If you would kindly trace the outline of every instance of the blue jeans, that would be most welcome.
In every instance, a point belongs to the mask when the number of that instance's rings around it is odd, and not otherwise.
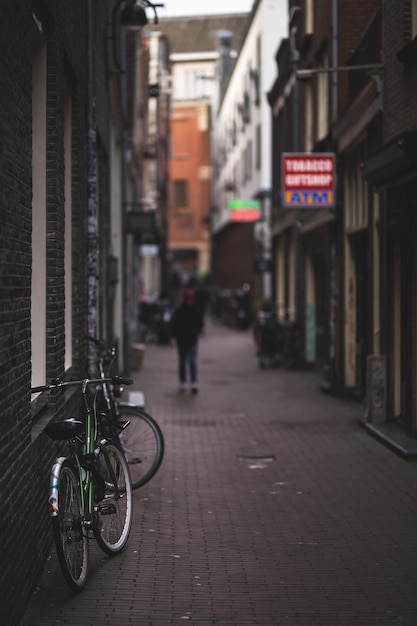
[[[198,380],[197,365],[197,343],[193,344],[184,344],[177,342],[179,362],[179,376],[181,384],[185,384],[187,379],[187,364],[189,367],[191,384],[197,384]]]

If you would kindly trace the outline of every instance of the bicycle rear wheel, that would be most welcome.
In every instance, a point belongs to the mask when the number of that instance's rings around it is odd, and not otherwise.
[[[135,489],[144,485],[154,476],[162,463],[164,452],[164,440],[162,432],[155,419],[141,409],[134,407],[119,405],[119,419],[122,421],[130,421],[129,425],[121,432],[120,437],[122,448],[128,462],[132,483],[132,488]]]
[[[58,559],[65,579],[69,586],[76,591],[81,591],[85,586],[87,580],[88,560],[88,540],[87,533],[83,525],[83,518],[78,480],[76,472],[71,462],[67,460],[62,463],[58,479],[58,514],[52,520],[53,532]]]
[[[104,497],[98,504],[93,527],[93,531],[98,544],[105,553],[112,555],[119,553],[126,545],[130,532],[132,520],[132,488],[129,470],[124,454],[115,443],[110,442],[105,445],[106,451],[99,454],[97,471],[104,482]],[[116,480],[117,489],[113,479],[112,474]]]

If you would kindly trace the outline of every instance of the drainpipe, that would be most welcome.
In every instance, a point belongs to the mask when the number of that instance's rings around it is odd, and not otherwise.
[[[339,63],[338,49],[339,41],[338,21],[339,17],[338,12],[338,0],[332,0],[332,67],[337,68]],[[338,116],[338,71],[336,69],[332,73],[332,120],[334,124]]]
[[[121,104],[121,181],[122,243],[121,255],[122,271],[122,283],[121,287],[122,293],[122,363],[123,371],[127,376],[130,370],[129,363],[130,331],[129,302],[129,291],[128,287],[129,275],[128,255],[127,252],[128,241],[126,224],[127,218],[126,216],[128,200],[127,195],[127,165],[126,161],[127,149],[127,132],[126,128],[127,122],[127,73],[119,74],[120,80]],[[125,29],[121,29],[120,37],[121,41],[121,59],[122,67],[126,68],[127,64],[126,39],[127,37]]]
[[[294,83],[293,88],[292,148],[292,152],[298,152],[300,149],[299,126],[299,87],[297,79],[297,74],[299,55],[296,45],[297,25],[293,21],[299,11],[299,7],[293,7],[290,22],[290,39],[291,57]],[[294,213],[294,222],[293,226],[294,242],[294,270],[295,274],[294,293],[294,302],[295,308],[294,317],[294,321],[301,324],[301,283],[302,277],[301,244],[300,221],[301,210],[297,209]]]
[[[338,286],[341,284],[340,279],[340,271],[339,269],[341,260],[338,256],[336,250],[340,249],[337,239],[339,231],[338,225],[337,212],[336,214],[335,227],[332,232],[332,243],[330,275],[330,295],[331,301],[329,327],[329,372],[331,379],[329,382],[331,387],[339,388],[338,375],[338,365],[336,361],[336,355],[339,351],[337,350],[338,336],[336,312],[340,303],[340,294]],[[338,68],[339,62],[339,29],[338,25],[339,17],[339,13],[338,0],[332,0],[332,67]],[[337,122],[338,114],[339,78],[337,69],[332,72],[332,121],[333,125]],[[335,191],[336,189],[335,207],[337,207],[338,200],[340,196],[339,190],[338,169],[338,159],[336,159],[335,170],[336,182]],[[333,148],[336,152],[336,147],[333,141]]]

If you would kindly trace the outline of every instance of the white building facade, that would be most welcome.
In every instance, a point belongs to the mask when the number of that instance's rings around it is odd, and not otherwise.
[[[232,223],[232,212],[228,207],[231,200],[249,201],[259,199],[262,219],[253,226],[257,261],[268,261],[270,248],[269,226],[271,173],[271,114],[266,95],[276,72],[275,55],[282,39],[286,37],[288,28],[288,0],[258,0],[254,3],[245,37],[224,92],[220,97],[214,127],[214,153],[215,157],[213,188],[214,207],[212,219],[212,229],[214,238]],[[262,295],[266,298],[270,297],[270,277],[267,263],[261,271]]]

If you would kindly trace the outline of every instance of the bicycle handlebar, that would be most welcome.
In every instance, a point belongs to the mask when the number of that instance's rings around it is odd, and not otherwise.
[[[87,386],[93,384],[99,385],[103,384],[124,385],[122,384],[129,385],[133,384],[133,380],[129,378],[126,378],[118,376],[113,377],[94,379],[85,378],[80,380],[72,381],[63,381],[60,379],[56,379],[52,380],[50,384],[38,386],[31,388],[31,394],[45,391],[49,391],[55,388],[69,386]]]
[[[102,363],[106,361],[109,363],[115,358],[116,354],[116,348],[111,346],[104,341],[96,338],[90,335],[85,335],[85,339],[96,346],[100,352],[98,356],[98,361]]]
[[[102,352],[106,354],[104,355],[110,355],[114,356],[115,349],[114,347],[110,347],[104,340],[101,340],[89,335],[85,335],[85,339],[91,343],[92,343]]]
[[[107,349],[105,342],[94,337],[89,335],[85,335],[85,339],[94,344],[101,349]]]

